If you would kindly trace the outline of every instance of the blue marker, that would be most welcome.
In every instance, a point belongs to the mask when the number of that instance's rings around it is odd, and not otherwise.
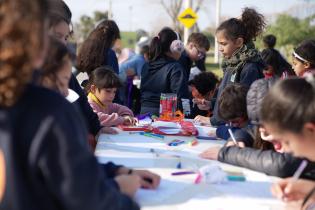
[[[246,180],[245,176],[232,175],[228,175],[227,178],[229,181],[246,181]]]
[[[170,146],[177,146],[186,142],[182,140],[174,140],[169,143],[167,144]]]

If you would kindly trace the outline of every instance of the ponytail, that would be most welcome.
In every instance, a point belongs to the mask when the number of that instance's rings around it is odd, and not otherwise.
[[[246,43],[249,41],[253,40],[259,35],[263,32],[266,25],[263,15],[259,13],[255,10],[251,8],[245,8],[243,11],[241,19],[242,25],[243,23],[245,30],[246,28],[246,33],[244,38]]]
[[[157,36],[153,38],[150,45],[149,50],[149,60],[151,61],[155,60],[162,54],[162,50],[160,45],[160,41],[158,36]]]
[[[263,14],[258,14],[256,10],[249,8],[244,8],[241,18],[242,19],[232,18],[225,21],[217,28],[216,32],[220,31],[224,31],[226,38],[231,39],[229,40],[234,40],[238,38],[242,38],[244,39],[244,43],[246,44],[252,41],[259,35],[262,33],[266,25]]]
[[[169,27],[165,27],[159,32],[158,36],[154,37],[151,42],[149,49],[149,61],[153,61],[160,57],[166,56],[165,55],[166,53],[171,51],[170,48],[173,41],[178,39],[178,36],[176,32],[170,28]]]

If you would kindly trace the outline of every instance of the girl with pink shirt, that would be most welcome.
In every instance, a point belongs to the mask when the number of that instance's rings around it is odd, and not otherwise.
[[[123,124],[124,125],[134,125],[136,122],[136,118],[133,117],[133,113],[130,109],[125,106],[120,105],[113,102],[118,88],[122,86],[118,76],[112,71],[110,66],[103,66],[105,67],[100,67],[91,72],[88,83],[86,87],[86,91],[88,94],[88,101],[93,110],[98,116],[102,126],[115,126]]]

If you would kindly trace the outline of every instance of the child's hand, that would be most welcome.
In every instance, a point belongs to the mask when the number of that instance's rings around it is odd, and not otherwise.
[[[141,186],[141,180],[140,176],[136,175],[120,175],[115,177],[115,180],[118,184],[121,192],[128,195],[129,196],[133,198],[136,192]]]
[[[146,170],[133,170],[132,174],[138,175],[141,179],[141,187],[147,189],[155,189],[159,186],[161,178],[160,176],[156,174]]]
[[[206,117],[199,115],[194,118],[194,122],[201,123],[199,124],[206,125],[211,125],[210,120],[210,118],[208,117]]]
[[[135,124],[139,121],[135,118],[130,116],[124,116],[124,120],[123,124],[126,125],[137,125]]]
[[[245,146],[244,142],[240,141],[237,141],[237,145],[235,145],[234,141],[226,141],[228,142],[224,145],[228,147],[231,146],[237,146],[242,148],[246,147]]]
[[[286,178],[272,185],[271,190],[272,194],[279,199],[281,199],[287,202],[288,201],[295,201],[303,199],[315,186],[315,182],[301,179],[294,181],[293,178]]]
[[[199,156],[203,158],[212,160],[216,160],[218,159],[218,155],[221,148],[222,147],[212,147],[199,154]]]

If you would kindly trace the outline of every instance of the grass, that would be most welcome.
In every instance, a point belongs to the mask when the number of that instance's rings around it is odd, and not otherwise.
[[[127,48],[134,48],[136,40],[136,32],[121,32],[121,34],[122,46]]]
[[[209,71],[213,72],[216,75],[220,78],[224,77],[223,76],[223,72],[219,65],[220,64],[214,63],[214,55],[215,54],[211,53],[207,55],[206,62],[206,70]]]

